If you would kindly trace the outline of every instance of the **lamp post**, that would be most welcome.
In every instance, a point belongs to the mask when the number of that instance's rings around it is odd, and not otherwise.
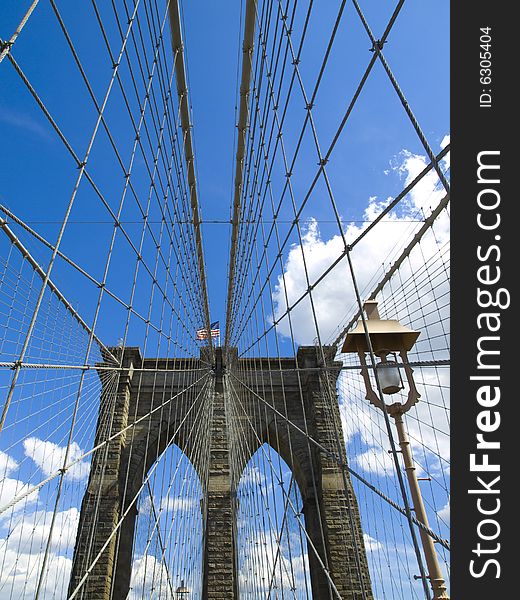
[[[422,524],[429,528],[427,517],[412,455],[408,436],[404,426],[403,416],[411,407],[417,403],[420,397],[413,378],[413,372],[407,360],[407,352],[412,348],[420,334],[402,325],[396,320],[384,320],[380,318],[376,301],[366,301],[363,307],[367,317],[364,324],[361,319],[354,329],[347,335],[342,349],[343,353],[357,353],[360,359],[363,377],[367,393],[366,397],[373,405],[386,412],[394,419],[416,517]],[[420,535],[428,571],[428,575],[433,592],[434,599],[449,599],[433,540],[426,531],[420,530]],[[366,324],[373,352],[380,360],[375,369],[375,375],[381,391],[384,395],[392,395],[405,388],[399,368],[403,368],[408,386],[408,394],[405,403],[397,402],[387,405],[373,389],[365,355],[370,350],[365,329]],[[398,365],[395,359],[398,352],[403,365]],[[387,360],[392,353],[395,360]]]
[[[175,593],[175,600],[186,600],[190,592],[190,591],[184,584],[184,580],[181,580],[181,585],[176,588]]]

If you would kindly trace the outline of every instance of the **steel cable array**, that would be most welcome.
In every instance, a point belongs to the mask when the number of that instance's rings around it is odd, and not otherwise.
[[[275,581],[281,597],[310,597],[308,573],[295,587],[294,579],[284,578],[280,557],[293,567],[319,553],[304,541],[309,526],[301,518],[301,504],[292,503],[270,456],[276,456],[292,492],[297,486],[289,475],[303,456],[294,457],[292,448],[306,438],[310,457],[319,443],[307,429],[313,419],[304,419],[304,426],[293,421],[294,409],[267,401],[279,392],[278,385],[261,374],[266,356],[275,367],[268,368],[273,380],[286,356],[297,356],[300,344],[314,345],[317,359],[326,373],[327,337],[343,367],[337,381],[323,384],[330,406],[328,419],[338,451],[345,437],[349,464],[342,466],[341,450],[333,458],[344,473],[348,470],[358,497],[364,532],[364,544],[354,544],[354,554],[368,554],[374,595],[388,597],[431,597],[419,537],[422,525],[414,517],[391,423],[365,400],[363,380],[356,373],[360,366],[340,351],[345,335],[360,317],[362,297],[380,300],[385,318],[394,318],[422,332],[413,362],[423,399],[410,416],[409,425],[415,458],[430,487],[426,502],[436,525],[428,532],[446,550],[447,523],[441,515],[449,508],[449,409],[446,374],[449,363],[449,257],[446,239],[449,143],[435,156],[382,51],[405,3],[399,2],[384,27],[382,37],[376,41],[358,2],[349,17],[359,18],[370,38],[373,53],[342,114],[325,144],[317,123],[325,120],[319,105],[328,101],[321,93],[339,32],[346,27],[347,2],[342,2],[327,15],[328,39],[321,28],[322,56],[314,49],[305,54],[307,39],[321,15],[312,1],[304,7],[297,2],[246,3],[244,47],[238,120],[235,189],[232,202],[232,231],[227,304],[226,341],[229,351],[236,346],[244,366],[237,365],[231,376],[230,413],[240,426],[232,437],[237,473],[258,446],[241,480],[239,523],[249,523],[239,534],[240,546],[250,548],[243,564],[255,561],[257,543],[270,549],[262,564],[239,581],[244,597],[268,597]],[[426,154],[419,172],[410,177],[402,191],[380,208],[370,223],[352,228],[340,214],[349,207],[335,198],[339,171],[333,156],[348,143],[349,124],[379,59]],[[362,258],[379,235],[392,235],[392,222],[400,229],[381,266],[376,265],[360,276],[357,265],[368,266]],[[266,522],[256,505],[251,481],[252,472],[257,473],[257,497],[281,491],[286,502],[273,500],[266,510],[284,506],[275,526]],[[327,325],[327,310],[338,314],[331,301],[351,300],[343,306],[348,324]],[[263,409],[269,430],[255,443],[247,440],[258,435],[258,426],[248,414]],[[330,245],[336,250],[320,260],[319,254],[328,244],[318,236],[322,223],[336,223],[336,229],[327,228]],[[305,414],[306,396],[302,381],[309,373],[297,367],[301,409]],[[301,540],[290,545],[291,534],[282,531],[292,515]],[[399,564],[400,582],[389,574],[388,564]],[[333,277],[344,282],[344,292],[330,290]],[[333,419],[336,395],[339,400],[341,424]],[[289,467],[272,449],[283,447]],[[360,580],[360,559],[349,577]],[[342,597],[330,580],[329,597]],[[344,518],[348,523],[356,509],[347,506]],[[305,69],[305,58],[313,57],[314,71]],[[320,564],[326,576],[331,568],[324,560]],[[313,486],[319,487],[318,473],[312,473]],[[288,450],[278,438],[291,439]],[[443,553],[445,569],[449,572],[449,558]],[[406,223],[406,217],[417,220],[419,226]],[[249,94],[243,84],[250,80]],[[361,594],[369,598],[368,586]]]
[[[236,88],[236,126],[230,218],[208,220],[230,232],[224,344],[218,349],[209,333],[212,329],[190,95],[182,2],[153,0],[92,0],[77,7],[51,0],[26,4],[12,29],[0,41],[0,76],[11,85],[13,101],[30,102],[40,133],[53,143],[48,156],[29,155],[32,178],[49,184],[40,197],[53,199],[46,210],[23,208],[33,183],[21,181],[15,198],[2,196],[0,228],[0,387],[3,393],[0,426],[0,598],[162,598],[206,597],[212,480],[222,396],[233,517],[234,591],[239,598],[431,598],[421,535],[434,539],[445,578],[449,582],[449,140],[439,143],[422,123],[393,64],[392,45],[403,33],[407,7],[402,0],[378,18],[358,1],[243,0]],[[388,414],[368,402],[358,356],[342,353],[343,342],[358,321],[366,324],[362,301],[377,299],[381,318],[394,319],[422,333],[403,366],[412,367],[421,398],[405,419],[429,521],[425,526],[415,514],[398,445],[397,431]],[[399,184],[363,200],[375,168],[367,158],[379,141],[358,161],[355,146],[365,143],[355,123],[376,114],[383,102],[401,128],[408,128],[407,151],[398,139],[392,145]],[[31,46],[43,30],[53,55],[42,72],[33,66]],[[45,79],[66,73],[76,97],[69,105]],[[374,351],[369,351],[369,378],[378,393]],[[207,332],[201,344],[194,333]]]

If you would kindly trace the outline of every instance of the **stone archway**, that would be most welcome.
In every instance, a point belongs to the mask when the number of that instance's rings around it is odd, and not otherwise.
[[[292,598],[311,598],[311,588],[307,541],[304,531],[303,501],[298,485],[288,465],[269,443],[264,443],[257,450],[247,464],[241,476],[236,492],[236,512],[237,544],[242,550],[238,558],[237,571],[240,597],[277,597],[281,589],[289,590]]]
[[[325,349],[326,365],[321,365],[315,347],[300,347],[296,358],[278,359],[276,370],[268,359],[236,359],[236,352],[228,352],[224,369],[221,350],[217,348],[217,361],[211,372],[202,356],[197,370],[189,359],[176,359],[176,371],[169,369],[167,360],[143,359],[137,348],[124,348],[123,367],[114,401],[108,412],[100,410],[97,441],[106,439],[108,422],[110,432],[126,431],[94,454],[89,482],[82,506],[69,592],[79,586],[94,555],[101,557],[90,570],[77,597],[92,600],[124,600],[129,591],[136,512],[135,497],[157,455],[170,443],[178,443],[199,474],[203,492],[202,510],[204,522],[202,592],[203,599],[229,600],[238,598],[235,494],[238,476],[259,446],[268,441],[292,470],[301,493],[309,547],[309,565],[313,598],[321,600],[336,597],[331,591],[330,579],[344,600],[371,600],[372,594],[357,503],[346,468],[346,456],[337,401],[323,387],[323,376],[331,379],[333,388],[340,364],[333,362],[333,348]],[[237,462],[232,428],[236,428],[232,408],[233,398],[239,398],[249,426],[243,430],[250,451]],[[189,433],[202,422],[209,433],[204,456],[197,456]],[[298,429],[319,441],[319,447],[310,443],[309,438],[279,425],[280,415],[284,416]]]
[[[245,444],[250,450],[238,467],[241,472],[251,457],[263,443],[269,443],[285,462],[293,474],[302,496],[307,538],[312,597],[319,600],[340,597],[349,600],[372,599],[370,578],[358,506],[347,468],[347,460],[338,403],[334,390],[341,363],[334,362],[334,348],[323,347],[326,364],[322,364],[320,355],[315,347],[299,347],[296,358],[278,359],[274,365],[272,359],[231,359],[228,369],[241,374],[235,378],[231,372],[228,383],[234,389],[227,392],[229,398],[236,396],[242,411],[247,413],[248,428],[244,427],[240,436],[247,438]],[[319,447],[311,442],[304,432],[319,443]],[[332,590],[330,579],[337,591]]]
[[[200,464],[208,459],[198,455],[193,440],[211,405],[210,400],[213,384],[208,375],[204,378],[200,375],[201,364],[185,359],[175,360],[176,371],[171,370],[171,361],[142,358],[138,348],[124,348],[122,363],[124,370],[120,373],[116,392],[103,394],[104,400],[101,404],[96,429],[95,446],[102,445],[94,454],[87,489],[83,498],[69,586],[69,595],[81,584],[77,597],[87,600],[116,598],[126,599],[130,586],[134,536],[138,506],[137,499],[143,490],[147,475],[157,459],[173,443],[181,448],[202,481]],[[100,559],[90,566],[98,554]]]
[[[140,600],[144,598],[152,600],[173,600],[177,588],[181,586],[190,590],[190,599],[201,599],[201,576],[203,561],[203,515],[201,510],[203,494],[201,482],[193,466],[187,456],[177,445],[172,443],[166,449],[147,474],[148,479],[146,487],[141,491],[137,505],[138,511],[134,533],[129,600]]]

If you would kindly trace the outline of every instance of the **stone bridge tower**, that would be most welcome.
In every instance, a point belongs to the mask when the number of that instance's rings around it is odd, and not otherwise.
[[[239,396],[250,426],[243,429],[252,455],[244,458],[243,468],[261,444],[268,441],[291,469],[302,494],[313,599],[320,600],[340,597],[346,600],[373,600],[357,502],[350,483],[337,399],[325,390],[327,378],[334,391],[340,363],[334,363],[332,348],[325,348],[326,365],[320,364],[315,347],[300,347],[296,358],[274,359],[255,359],[253,371],[252,359],[236,359],[236,353],[228,352],[224,366],[221,348],[217,349],[216,364],[212,366],[211,385],[204,389],[193,363],[177,358],[174,372],[169,361],[143,358],[138,348],[126,347],[123,352],[123,368],[112,403],[102,403],[97,422],[96,444],[112,436],[111,441],[94,453],[88,486],[82,504],[68,595],[82,582],[78,597],[87,600],[124,600],[128,595],[131,573],[133,539],[137,513],[136,502],[130,504],[156,457],[172,441],[182,448],[197,472],[201,473],[200,457],[192,450],[188,433],[194,425],[200,406],[212,395],[211,441],[205,459],[209,474],[202,478],[203,494],[204,553],[203,558],[202,599],[227,600],[239,599],[235,531],[236,504],[234,490],[238,476],[230,468],[233,439],[228,430],[230,391]],[[176,410],[163,411],[165,388],[176,405]],[[182,391],[188,388],[196,400],[184,404]],[[86,575],[86,569],[101,551],[100,557]],[[337,592],[333,591],[323,566],[324,564]],[[272,429],[284,421],[292,426]],[[117,535],[109,536],[121,520]],[[208,364],[201,354],[200,369]],[[305,429],[314,442],[301,433]],[[124,435],[112,435],[124,429]],[[258,411],[259,402],[265,409]]]

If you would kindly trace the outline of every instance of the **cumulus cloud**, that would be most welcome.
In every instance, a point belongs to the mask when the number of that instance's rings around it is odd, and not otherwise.
[[[200,509],[200,502],[199,498],[189,497],[173,497],[169,496],[162,499],[160,505],[160,510],[166,512],[187,512],[196,509]]]
[[[394,468],[394,463],[390,455],[381,447],[370,446],[366,451],[356,454],[351,462],[365,471],[379,475],[388,475]]]
[[[2,558],[2,569],[0,573],[0,600],[7,600],[13,598],[28,600],[34,598],[43,561],[43,553],[33,554],[20,553],[8,548]],[[48,559],[45,579],[40,594],[41,600],[48,600],[66,597],[72,564],[72,560],[64,556],[51,554]]]
[[[21,598],[33,598],[35,593],[43,564],[44,552],[50,532],[50,527],[53,513],[49,511],[36,510],[22,515],[16,515],[10,523],[2,522],[1,526],[6,532],[0,540],[0,553],[2,557],[2,569],[0,575],[0,600],[14,597]],[[46,573],[40,597],[47,599],[66,596],[72,563],[71,556],[79,520],[79,510],[74,507],[57,513],[48,558]]]
[[[446,524],[449,525],[450,523],[450,505],[448,502],[442,509],[437,512],[438,517]]]
[[[150,496],[146,496],[139,502],[138,511],[139,515],[146,515],[144,516],[151,514],[153,510],[152,505],[152,500]]]
[[[306,588],[306,579],[308,588],[310,588],[308,557],[306,553],[298,553],[299,544],[291,545],[291,554],[289,559],[287,537],[283,535],[278,552],[277,535],[276,531],[266,531],[262,533],[254,532],[252,540],[245,540],[243,546],[244,550],[239,557],[239,571],[238,575],[241,594],[246,596],[254,591],[262,593],[267,593],[269,589],[275,589],[288,591],[294,589],[296,593],[303,592]]]
[[[5,478],[0,480],[0,508],[7,506],[14,498],[22,495],[29,491],[31,487],[26,483],[17,479]],[[23,509],[37,501],[38,497],[38,491],[36,490],[29,494],[24,498],[20,500],[9,509],[0,514],[0,521],[9,519],[13,513]]]
[[[164,496],[160,498],[148,495],[144,497],[139,506],[139,519],[137,525],[130,588],[128,600],[136,600],[144,598],[155,600],[163,600],[172,598],[171,589],[176,590],[183,580],[190,591],[190,598],[201,598],[201,577],[203,547],[202,518],[198,493],[190,496]],[[158,520],[155,522],[154,507]]]
[[[441,390],[449,386],[449,369],[440,369],[436,373],[434,369],[421,369],[420,386],[422,397],[415,407],[410,411],[407,423],[410,438],[413,446],[414,458],[423,469],[436,474],[444,473],[449,474],[450,468],[450,453],[449,394]]]
[[[146,554],[135,559],[132,566],[132,572],[130,586],[129,600],[138,600],[144,598],[152,600],[166,600],[173,599],[170,589],[170,585],[168,578],[168,574],[165,567],[161,561],[151,554]],[[174,590],[174,583],[171,581],[171,586]]]
[[[366,533],[364,533],[363,536],[366,552],[369,553],[375,552],[380,550],[384,547],[383,546],[380,542]]]
[[[37,510],[27,514],[10,528],[7,543],[8,548],[23,554],[38,554],[45,548],[49,535],[53,512]],[[76,533],[79,522],[79,510],[75,507],[57,513],[50,547],[52,552],[59,551],[63,552],[73,547],[76,537]]]
[[[66,447],[58,445],[49,441],[45,441],[35,437],[30,437],[23,441],[24,453],[41,469],[45,476],[49,476],[63,467],[66,451]],[[90,462],[81,461],[71,467],[66,474],[66,478],[77,481],[85,479],[88,476],[90,468]],[[69,465],[82,456],[83,451],[76,442],[71,442],[68,458]]]
[[[2,564],[0,576],[0,600],[14,597],[23,598],[33,598],[35,593],[43,564],[44,553],[49,537],[53,511],[38,510],[39,491],[35,490],[0,514],[0,553]],[[47,599],[66,596],[72,562],[71,558],[79,520],[79,509],[74,507],[56,513],[43,586],[40,591],[40,598]],[[49,442],[43,442],[34,437],[24,441],[24,451],[47,476],[62,467],[65,449]],[[29,492],[32,485],[18,479],[4,476],[0,481],[0,507],[8,506],[14,498]],[[12,475],[20,465],[4,452],[0,452],[0,474]],[[82,479],[88,474],[88,465],[80,463],[78,469],[72,468],[69,478],[77,480]],[[75,445],[71,450],[73,459],[81,454],[79,446]]]
[[[423,597],[422,584],[420,580],[414,578],[417,570],[417,565],[414,548],[411,543],[403,543],[386,539],[384,543],[365,533],[364,539],[368,562],[371,575],[374,598],[379,599],[386,598],[389,590],[399,590],[399,597],[409,599]],[[399,566],[400,583],[396,583],[395,565]]]
[[[18,463],[11,457],[6,453],[0,450],[0,476],[6,476],[10,474],[19,467]]]
[[[154,497],[154,504],[158,513],[164,514],[165,513],[188,512],[194,510],[200,510],[200,500],[198,497],[188,496],[177,496],[175,497],[170,495],[164,497],[158,501]],[[153,511],[151,496],[146,496],[139,505],[139,513],[145,515],[150,515]]]
[[[414,373],[422,395],[420,400],[408,413],[405,422],[411,442],[413,455],[418,475],[428,474],[438,476],[449,474],[450,446],[449,417],[449,398],[441,386],[447,387],[449,383],[449,374],[447,369],[417,368]],[[389,444],[384,417],[381,411],[368,403],[364,396],[364,385],[356,371],[343,371],[338,378],[339,404],[345,441],[352,451],[350,460],[351,464],[368,473],[379,475],[393,476],[395,472],[394,461],[388,452]],[[391,418],[394,439],[397,445],[397,434]]]
[[[398,211],[393,211],[384,219],[356,245],[352,253],[352,258],[360,291],[364,291],[377,274],[386,270],[390,265],[390,260],[412,238],[418,223],[409,223],[411,219],[421,218],[437,205],[444,195],[443,189],[439,189],[438,175],[431,170],[412,190],[400,204]],[[289,320],[283,316],[288,307],[295,303],[306,291],[340,256],[344,250],[344,242],[340,234],[327,239],[322,239],[317,220],[310,219],[303,230],[302,243],[291,246],[285,261],[283,274],[278,277],[273,293],[274,309],[273,320],[278,321],[277,332],[289,338],[291,332]],[[344,258],[317,285],[312,292],[320,338],[324,341],[336,331],[339,323],[344,321],[346,312],[355,305],[355,297],[347,263]],[[308,296],[290,312],[295,341],[300,344],[312,344],[317,334],[310,300]],[[391,172],[398,175],[406,187],[428,165],[426,157],[403,150],[393,162]],[[353,242],[382,211],[392,199],[379,200],[370,196],[363,214],[364,224],[350,223],[345,226],[343,234],[347,243]],[[449,238],[449,218],[441,214],[436,224],[437,244]],[[444,169],[449,166],[448,157],[443,164]],[[449,138],[445,137],[442,143],[445,147]],[[436,246],[431,248],[432,253],[437,250]]]
[[[265,476],[256,465],[249,464],[244,471],[240,480],[240,488],[249,488],[253,486],[266,486],[266,480]]]
[[[26,483],[18,479],[13,478],[8,476],[18,469],[19,465],[11,456],[0,450],[0,509],[10,504],[15,497],[22,495],[30,490],[30,486]],[[8,521],[15,513],[35,503],[38,499],[38,491],[34,491],[22,499],[0,514],[0,527],[3,522]]]

